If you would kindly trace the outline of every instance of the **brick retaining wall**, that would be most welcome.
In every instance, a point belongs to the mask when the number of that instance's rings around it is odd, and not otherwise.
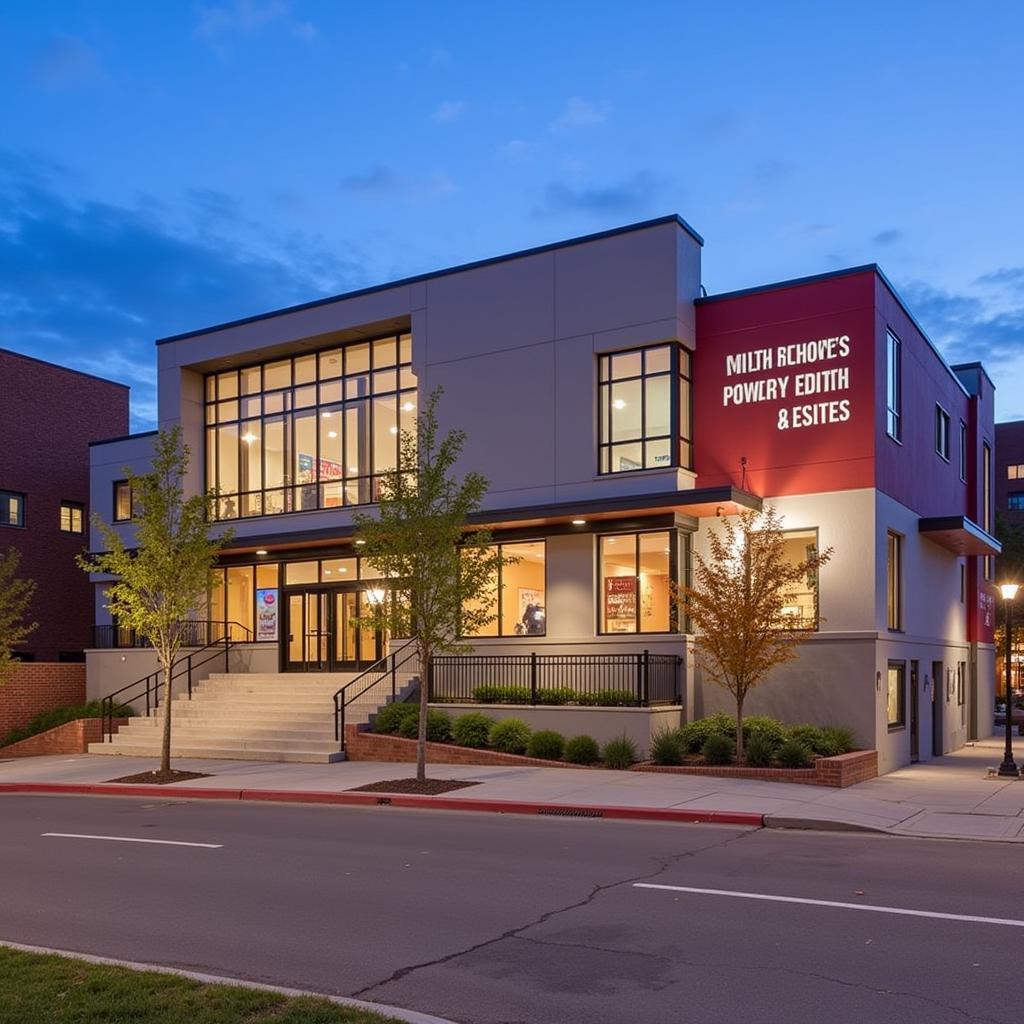
[[[88,752],[88,744],[101,741],[101,719],[78,719],[58,726],[5,747],[0,747],[0,759],[9,758],[64,754],[79,754]],[[115,733],[127,719],[114,719],[112,728]]]
[[[853,752],[833,757],[816,757],[814,768],[798,769],[776,768],[758,768],[738,766],[663,766],[646,763],[636,765],[632,770],[645,772],[694,775],[782,782],[791,782],[840,788],[851,786],[878,776],[878,756],[875,750]]]
[[[0,684],[0,740],[13,729],[24,727],[37,715],[45,711],[84,703],[86,692],[86,667],[84,663],[60,662],[20,662],[14,664],[6,682]]]

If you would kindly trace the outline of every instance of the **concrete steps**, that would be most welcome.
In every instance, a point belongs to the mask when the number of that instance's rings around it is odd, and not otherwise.
[[[184,757],[315,763],[328,763],[344,759],[334,735],[334,693],[359,673],[289,674],[252,673],[244,674],[215,673],[194,687],[191,699],[179,692],[172,704],[172,757]],[[90,753],[158,757],[162,738],[163,713],[160,709],[149,716],[130,719],[108,742],[90,744]],[[346,706],[345,720],[349,724],[364,724],[392,695],[389,679]],[[399,693],[415,681],[412,675],[404,672],[397,679]]]

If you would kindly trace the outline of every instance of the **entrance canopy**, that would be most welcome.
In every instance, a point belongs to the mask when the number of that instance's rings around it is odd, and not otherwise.
[[[919,520],[919,533],[959,556],[990,556],[999,555],[1002,550],[1001,543],[966,516],[956,515],[940,517],[924,517]]]

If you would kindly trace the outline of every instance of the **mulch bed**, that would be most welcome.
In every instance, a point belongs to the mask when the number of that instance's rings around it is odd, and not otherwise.
[[[163,785],[202,778],[211,777],[206,773],[171,770],[166,772],[157,770],[145,772],[118,778],[106,781],[113,783],[136,784],[150,784]]]
[[[428,779],[421,782],[413,777],[404,779],[388,780],[373,783],[354,788],[348,791],[357,792],[372,792],[404,794],[437,795],[479,784],[478,782],[437,779]]]

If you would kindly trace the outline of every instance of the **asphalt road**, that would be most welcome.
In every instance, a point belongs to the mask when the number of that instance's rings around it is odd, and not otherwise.
[[[0,939],[169,965],[405,1006],[475,1024],[737,1024],[864,1024],[1024,1020],[1020,963],[1024,926],[964,918],[1024,919],[1024,850],[1017,846],[684,825],[660,825],[438,812],[91,798],[0,796]],[[637,883],[883,907],[882,911],[643,887]],[[210,844],[192,846],[47,836],[44,832]],[[911,916],[891,912],[908,909],[952,916]]]

